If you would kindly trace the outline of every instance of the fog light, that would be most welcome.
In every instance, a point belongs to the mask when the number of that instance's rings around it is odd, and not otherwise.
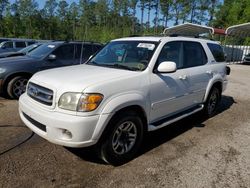
[[[63,129],[62,130],[62,134],[64,139],[72,139],[72,134],[69,130]]]

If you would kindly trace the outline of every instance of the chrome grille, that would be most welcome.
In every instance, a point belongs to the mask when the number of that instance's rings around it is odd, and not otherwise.
[[[50,106],[53,104],[53,91],[49,89],[38,85],[31,82],[30,82],[28,86],[27,91],[28,96],[29,96],[33,99],[43,104]]]

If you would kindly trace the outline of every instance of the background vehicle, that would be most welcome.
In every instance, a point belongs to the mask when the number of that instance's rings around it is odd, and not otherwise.
[[[12,57],[0,59],[0,93],[2,92],[7,95],[11,98],[19,98],[20,95],[25,92],[27,83],[30,77],[35,73],[42,70],[54,68],[58,67],[74,65],[82,63],[87,60],[90,56],[100,49],[103,45],[96,43],[84,42],[86,43],[78,42],[60,42],[52,42],[44,44],[40,46],[26,55],[22,56]]]
[[[0,54],[4,52],[15,52],[20,50],[32,44],[36,43],[37,42],[31,39],[10,39],[1,43],[0,44]]]
[[[134,37],[118,39],[110,42],[98,53],[89,60],[86,64],[82,65],[45,71],[36,74],[31,78],[27,87],[27,92],[20,97],[19,104],[19,114],[24,123],[37,134],[53,143],[70,147],[86,147],[94,145],[100,157],[105,161],[112,164],[121,164],[133,158],[141,145],[145,132],[159,129],[183,118],[202,110],[208,118],[215,114],[222,93],[227,87],[227,71],[223,49],[217,42],[202,39],[176,36],[178,37]]]
[[[243,60],[243,63],[250,63],[250,53],[246,55],[245,56]]]
[[[25,55],[35,49],[41,45],[43,44],[41,43],[37,43],[30,45],[16,52],[8,52],[0,53],[0,58],[12,57],[17,56],[21,56]]]

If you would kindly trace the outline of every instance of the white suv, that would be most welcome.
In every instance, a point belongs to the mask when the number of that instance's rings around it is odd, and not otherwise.
[[[42,137],[53,143],[70,147],[84,147],[95,145],[102,159],[110,164],[120,164],[132,159],[141,144],[146,131],[153,131],[172,123],[201,110],[210,118],[214,114],[221,97],[221,93],[225,90],[227,83],[227,70],[221,45],[213,41],[203,39],[183,37],[131,37],[114,40],[108,44],[85,64],[63,68],[59,68],[40,72],[34,75],[29,82],[26,93],[22,95],[19,101],[19,111],[22,120],[29,128]]]

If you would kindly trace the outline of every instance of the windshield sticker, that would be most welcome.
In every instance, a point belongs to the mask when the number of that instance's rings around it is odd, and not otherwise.
[[[154,50],[155,46],[155,44],[147,43],[139,43],[137,47],[142,48],[147,48],[149,50]]]
[[[49,48],[54,48],[56,46],[54,45],[48,45]]]

